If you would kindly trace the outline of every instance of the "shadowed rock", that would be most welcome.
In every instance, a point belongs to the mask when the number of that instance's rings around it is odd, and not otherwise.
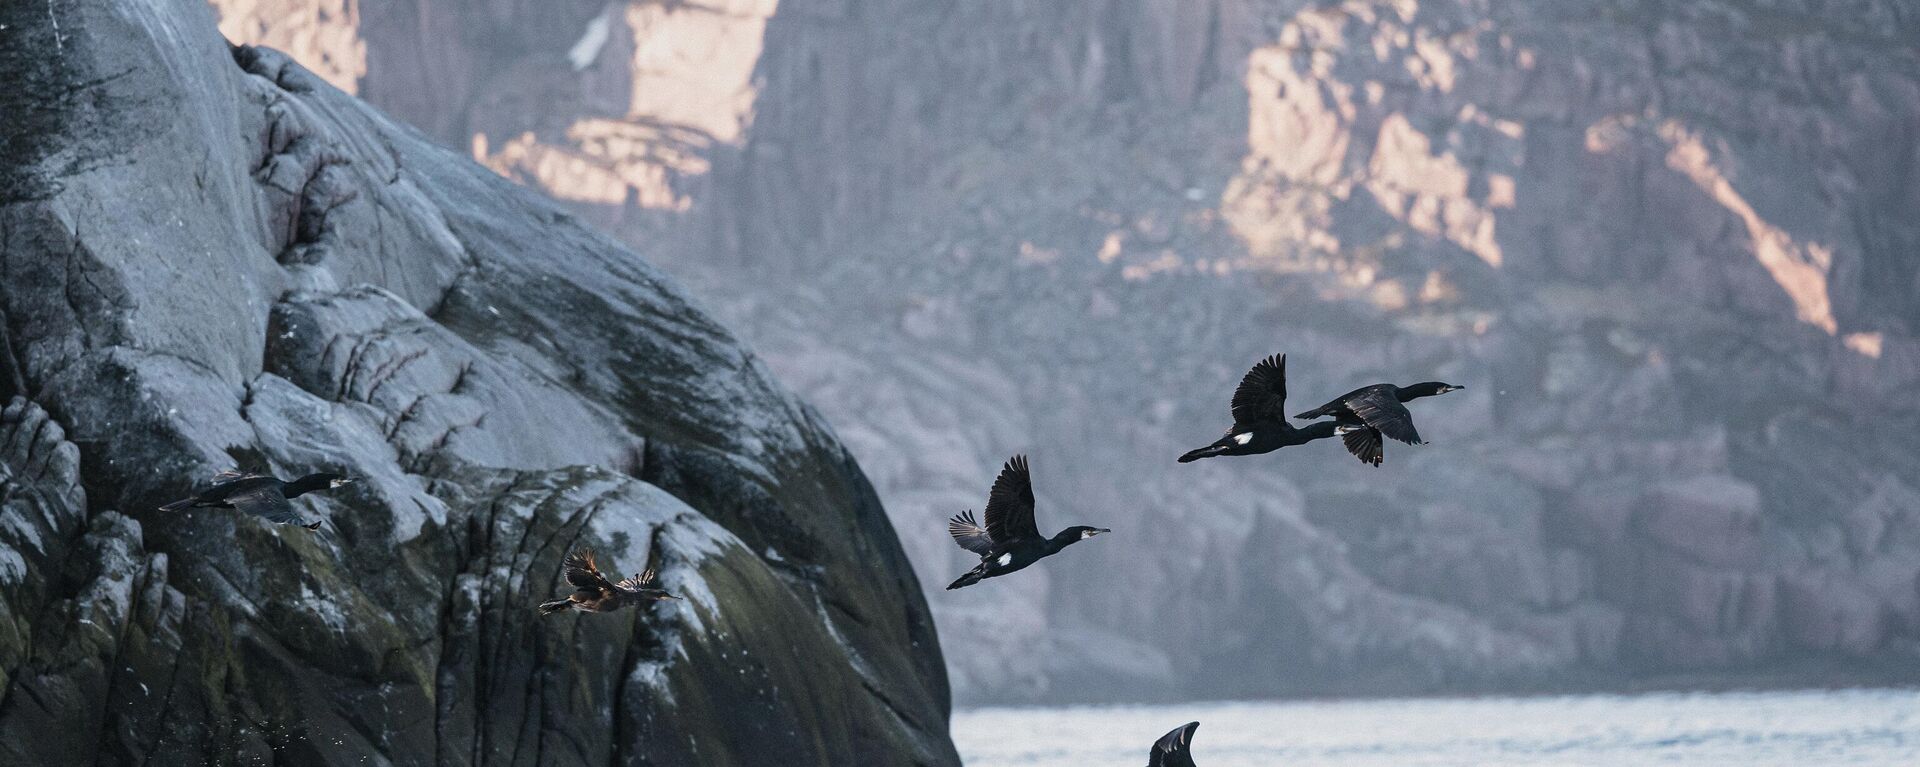
[[[818,415],[775,383],[755,357],[639,257],[549,204],[335,90],[272,50],[228,47],[199,0],[128,3],[58,0],[0,8],[0,71],[8,76],[0,138],[0,395],[17,395],[0,420],[0,682],[0,763],[201,763],[584,764],[952,764],[944,670],[926,605],[872,488]],[[658,609],[652,620],[539,618],[528,606],[555,593],[562,555],[578,544],[632,563],[654,550],[662,585],[689,598]],[[188,479],[233,466],[290,477],[327,467],[362,481],[301,502],[332,523],[317,535],[230,513],[148,511],[191,490]]]

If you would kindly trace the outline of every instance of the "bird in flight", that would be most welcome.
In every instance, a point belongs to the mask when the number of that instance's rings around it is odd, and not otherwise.
[[[1181,726],[1165,734],[1154,745],[1150,755],[1149,767],[1196,767],[1189,751],[1192,738],[1199,725],[1197,721]]]
[[[1244,377],[1234,393],[1231,406],[1233,425],[1222,438],[1207,446],[1190,451],[1179,457],[1178,462],[1185,463],[1208,457],[1260,454],[1336,435],[1337,423],[1316,424],[1303,428],[1296,428],[1287,422],[1284,411],[1287,392],[1285,376],[1286,359],[1284,354],[1261,360]]]
[[[321,522],[308,523],[292,505],[290,499],[311,492],[338,488],[354,481],[338,474],[322,472],[311,474],[287,483],[270,475],[245,473],[229,469],[214,476],[210,487],[194,496],[161,506],[160,511],[175,512],[193,508],[218,508],[235,509],[277,524],[291,524],[317,531]]]
[[[980,563],[948,586],[948,590],[970,586],[984,579],[1004,575],[1024,568],[1073,544],[1111,530],[1086,526],[1071,526],[1049,538],[1040,536],[1034,517],[1035,504],[1026,457],[1017,454],[1007,462],[993,484],[985,511],[986,527],[979,526],[970,510],[955,516],[948,523],[949,533],[960,547],[981,556]]]
[[[1404,403],[1414,399],[1461,390],[1465,387],[1435,381],[1404,387],[1383,383],[1362,387],[1339,397],[1318,408],[1295,415],[1296,419],[1309,420],[1332,416],[1336,425],[1349,452],[1362,462],[1377,466],[1383,462],[1384,454],[1382,435],[1412,445],[1424,444]]]
[[[597,567],[595,553],[590,549],[576,549],[568,554],[563,564],[564,578],[575,590],[564,598],[542,603],[539,607],[541,615],[550,615],[571,609],[583,612],[609,612],[631,605],[681,598],[655,587],[656,573],[650,568],[629,578],[616,582],[609,581]]]

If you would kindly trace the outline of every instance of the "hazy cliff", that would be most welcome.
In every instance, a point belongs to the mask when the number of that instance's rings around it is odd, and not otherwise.
[[[780,3],[401,3],[356,27],[367,51],[360,92],[634,241],[656,244],[836,427],[868,470],[929,584],[965,567],[938,519],[981,502],[993,469],[1014,449],[1033,452],[1043,525],[1092,522],[1118,531],[1044,569],[933,601],[962,700],[1599,683],[1679,673],[1738,683],[1808,662],[1854,679],[1890,678],[1920,654],[1920,416],[1906,392],[1920,379],[1920,261],[1919,8],[1896,2],[1108,2],[948,4],[790,0]],[[1253,360],[1287,351],[1300,409],[1364,381],[1444,379],[1470,388],[1419,408],[1428,447],[1389,446],[1384,469],[1365,468],[1330,447],[1182,467],[1171,457],[1218,436],[1232,384]]]
[[[212,8],[194,0],[123,3],[56,0],[0,10],[0,113],[0,459],[0,762],[404,764],[953,764],[945,675],[925,600],[872,487],[820,418],[658,270],[558,207],[341,93],[275,51],[226,44]],[[297,501],[327,523],[318,533],[215,510],[170,514],[154,510],[230,465],[288,476],[329,469],[360,478],[350,488]],[[593,545],[625,573],[655,565],[667,586],[690,600],[602,616],[537,617],[533,605],[560,592],[559,559],[575,545]]]

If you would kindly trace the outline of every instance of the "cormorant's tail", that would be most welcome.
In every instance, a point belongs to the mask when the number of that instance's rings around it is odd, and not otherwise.
[[[175,512],[184,511],[192,507],[195,499],[191,498],[187,498],[160,506],[159,510],[165,512]]]
[[[571,602],[567,599],[561,599],[542,603],[539,607],[540,614],[544,616],[553,614],[567,610]]]
[[[952,590],[976,584],[983,579],[983,568],[977,567],[964,574],[946,587],[947,590]]]
[[[1212,457],[1224,454],[1228,446],[1216,444],[1189,451],[1178,458],[1178,463],[1188,463],[1203,458]]]

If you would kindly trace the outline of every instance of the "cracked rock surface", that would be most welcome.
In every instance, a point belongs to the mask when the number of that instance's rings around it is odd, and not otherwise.
[[[953,764],[945,673],[926,601],[872,487],[819,415],[772,380],[765,366],[640,257],[549,203],[401,126],[270,50],[227,46],[205,2],[60,0],[0,7],[0,69],[11,82],[0,99],[0,327],[0,763],[571,765]],[[288,476],[330,469],[362,481],[296,502],[326,524],[318,534],[209,509],[168,515],[155,509],[230,465]],[[558,593],[561,556],[589,544],[623,572],[656,566],[667,588],[689,599],[611,615],[539,618],[533,605]]]

